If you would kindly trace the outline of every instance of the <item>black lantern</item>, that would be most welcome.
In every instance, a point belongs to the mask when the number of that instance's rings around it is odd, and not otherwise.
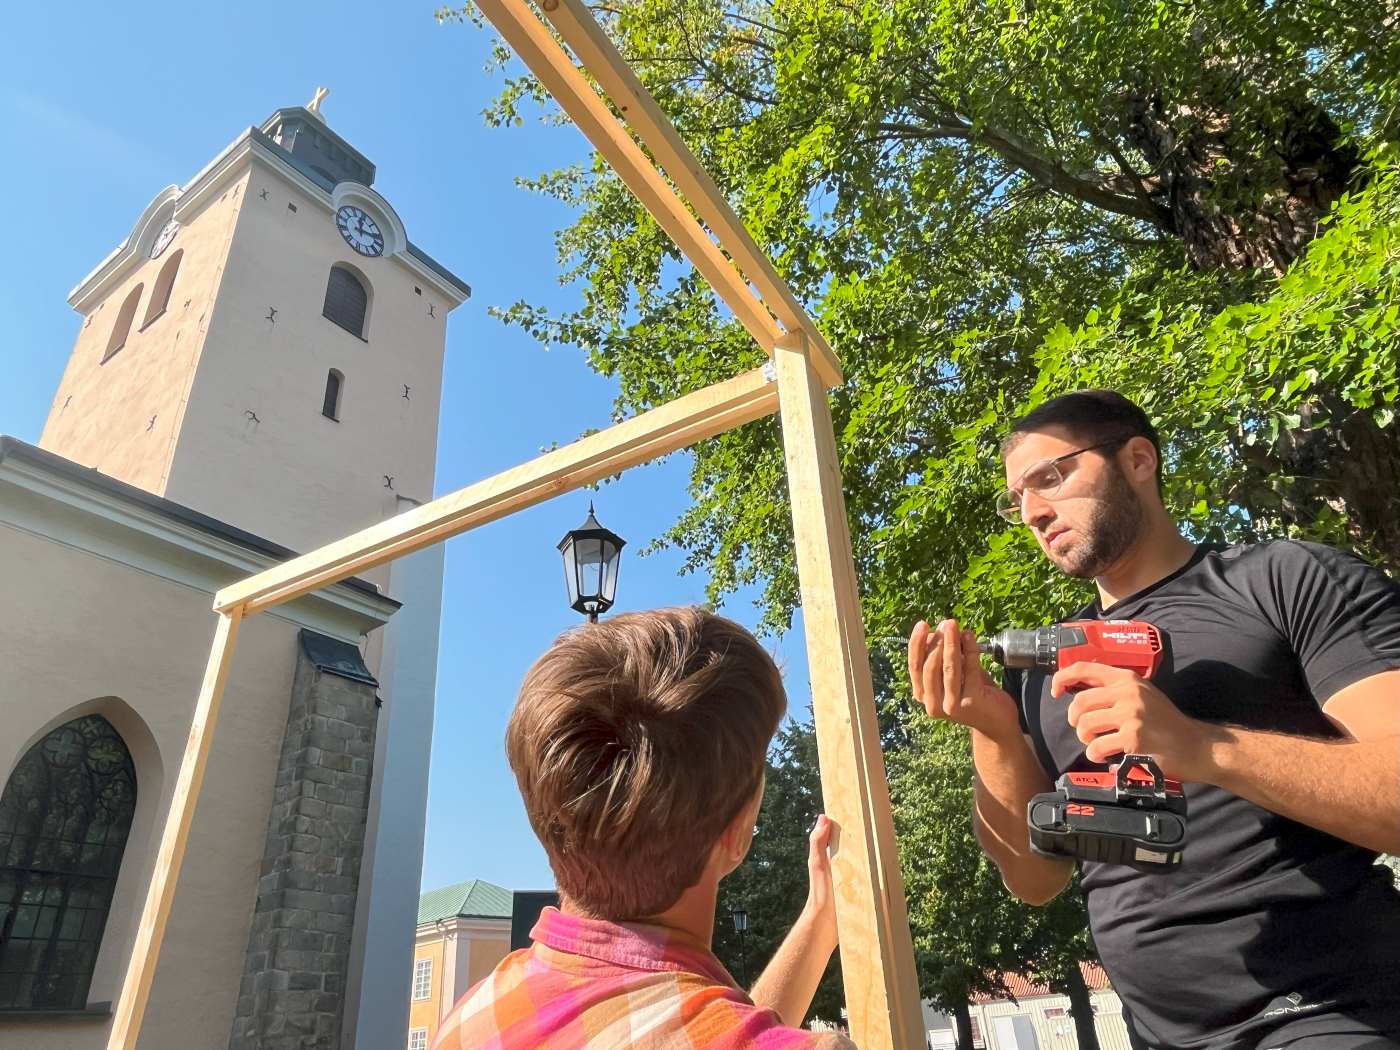
[[[731,917],[735,930],[739,937],[740,965],[739,982],[741,986],[747,987],[747,969],[745,945],[745,939],[749,926],[748,914],[743,908],[736,908],[731,911]]]
[[[557,546],[563,556],[566,583],[570,607],[576,611],[587,615],[590,622],[596,622],[599,614],[607,611],[614,603],[621,550],[626,541],[597,522],[591,502],[588,517],[582,525],[566,534]]]

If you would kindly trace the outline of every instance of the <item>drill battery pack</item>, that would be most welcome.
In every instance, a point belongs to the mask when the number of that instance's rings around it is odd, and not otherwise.
[[[1179,866],[1187,838],[1186,826],[1187,801],[1180,782],[1166,779],[1152,757],[1141,755],[1126,755],[1116,766],[1105,772],[1069,772],[1058,778],[1055,791],[1035,795],[1029,802],[1027,811],[1031,846],[1038,854],[1125,865],[1144,871],[1163,873]]]

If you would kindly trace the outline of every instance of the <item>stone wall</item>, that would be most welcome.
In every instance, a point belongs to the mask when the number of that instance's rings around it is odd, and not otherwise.
[[[377,711],[375,683],[355,647],[303,629],[243,975],[229,1050],[335,1050],[340,1042],[347,967],[366,824]]]

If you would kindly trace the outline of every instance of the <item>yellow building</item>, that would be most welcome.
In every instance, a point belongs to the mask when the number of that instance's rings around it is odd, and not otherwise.
[[[422,894],[420,898],[411,989],[408,1050],[427,1050],[444,1016],[469,988],[487,975],[510,951],[512,892],[482,880],[472,880]]]

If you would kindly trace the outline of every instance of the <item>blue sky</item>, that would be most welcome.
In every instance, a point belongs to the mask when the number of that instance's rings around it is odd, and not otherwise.
[[[65,295],[122,240],[145,205],[166,185],[185,182],[243,130],[282,106],[304,104],[318,84],[332,89],[322,109],[331,125],[379,166],[375,185],[394,205],[415,242],[472,285],[475,294],[450,320],[436,489],[446,493],[609,422],[614,384],[593,374],[573,347],[543,348],[487,316],[487,307],[524,299],[557,307],[571,304],[577,292],[558,286],[552,234],[570,218],[563,206],[516,188],[513,179],[582,159],[588,146],[573,126],[488,130],[480,115],[501,82],[483,72],[489,36],[465,24],[437,25],[431,3],[403,0],[319,5],[255,2],[238,4],[20,5],[6,17],[10,47],[0,73],[0,114],[10,146],[0,172],[6,250],[0,258],[0,305],[9,333],[0,346],[8,381],[0,386],[0,431],[36,443],[79,324]],[[451,541],[447,553],[447,576],[424,872],[425,889],[478,876],[514,889],[551,886],[546,860],[529,830],[501,750],[504,727],[520,676],[549,640],[578,618],[565,607],[557,540],[585,517],[589,493],[574,493]],[[704,580],[679,575],[676,553],[636,556],[686,505],[687,456],[636,469],[594,495],[600,520],[629,540],[620,575],[619,610],[703,600]],[[800,629],[771,643],[785,667],[793,711],[805,716],[809,691]],[[746,595],[724,610],[749,625],[759,618]]]

